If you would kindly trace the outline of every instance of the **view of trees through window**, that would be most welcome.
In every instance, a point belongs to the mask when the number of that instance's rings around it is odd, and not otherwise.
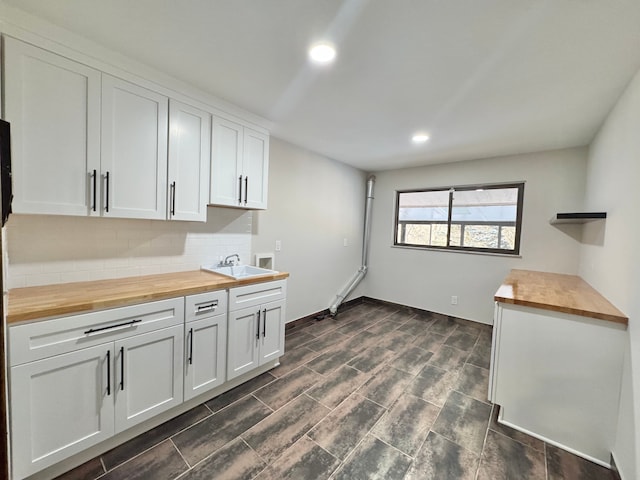
[[[518,184],[444,188],[421,191],[397,192],[395,245],[430,247],[518,254],[524,184]]]

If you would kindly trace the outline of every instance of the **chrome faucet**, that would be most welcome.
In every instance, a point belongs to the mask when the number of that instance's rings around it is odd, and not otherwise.
[[[233,254],[226,257],[225,260],[220,262],[219,266],[233,266],[237,263],[240,263],[240,258],[238,254]],[[233,257],[236,257],[237,260],[233,260]]]

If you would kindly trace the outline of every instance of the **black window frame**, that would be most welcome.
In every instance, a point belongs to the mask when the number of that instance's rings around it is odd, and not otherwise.
[[[497,254],[518,256],[520,252],[525,182],[513,182],[509,183],[452,186],[420,189],[396,190],[393,241],[393,245],[399,247],[417,248],[431,250],[440,250]],[[518,189],[516,222],[468,222],[452,221],[453,195],[455,191],[468,191],[481,189],[485,190],[496,189],[508,189],[513,188]],[[452,224],[490,225],[503,226],[515,226],[515,240],[513,249],[470,247],[450,245]],[[400,208],[400,195],[406,193],[439,192],[445,192],[449,191],[448,221],[411,221],[400,222],[399,218]],[[447,224],[447,245],[428,245],[399,242],[398,230],[401,223],[405,224]],[[464,238],[464,227],[461,227],[461,243]],[[498,247],[500,244],[500,233],[498,239]]]

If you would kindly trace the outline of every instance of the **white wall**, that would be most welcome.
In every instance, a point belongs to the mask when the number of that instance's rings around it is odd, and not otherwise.
[[[268,210],[254,213],[254,235],[252,243],[254,253],[275,253],[275,269],[290,272],[287,299],[287,321],[293,320],[328,308],[338,292],[355,273],[360,264],[364,213],[366,176],[364,172],[299,148],[283,141],[272,137],[270,145],[270,176]],[[282,251],[275,252],[275,240],[282,240]],[[356,290],[351,298],[362,296],[362,290]],[[349,246],[344,247],[343,242],[346,237]]]
[[[113,278],[199,269],[201,265],[216,263],[220,255],[239,253],[243,262],[248,263],[250,259],[252,212],[234,209],[209,207],[207,223],[188,222],[34,215],[12,215],[7,224],[8,288]]]
[[[549,224],[549,220],[556,212],[580,210],[583,198],[586,166],[586,150],[582,148],[570,149],[381,172],[377,176],[373,219],[370,270],[365,282],[367,296],[486,323],[492,323],[493,307],[493,295],[510,270],[515,268],[564,273],[578,273],[579,245],[575,237],[579,231],[573,226],[557,227]],[[525,186],[520,258],[501,256],[393,247],[395,190],[516,181],[526,181]],[[450,305],[452,295],[458,296],[458,305]]]
[[[623,376],[623,385],[617,439],[614,451],[616,462],[624,479],[640,478],[640,443],[638,437],[640,430],[640,297],[640,228],[638,210],[640,200],[640,71],[632,81],[601,129],[589,150],[585,203],[586,209],[607,211],[607,220],[586,225],[580,260],[580,275],[620,309],[629,317],[629,341]]]

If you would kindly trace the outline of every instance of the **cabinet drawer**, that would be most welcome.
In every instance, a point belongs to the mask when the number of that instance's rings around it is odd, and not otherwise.
[[[104,342],[117,340],[133,335],[181,324],[184,317],[184,299],[180,298],[171,299],[83,314],[10,327],[9,332],[9,357],[11,366],[97,345]]]
[[[221,314],[227,314],[227,297],[228,295],[226,290],[219,290],[185,297],[185,321],[188,322]]]
[[[252,307],[286,298],[286,280],[277,280],[279,281],[268,282],[229,289],[229,311],[233,311],[244,308]]]

